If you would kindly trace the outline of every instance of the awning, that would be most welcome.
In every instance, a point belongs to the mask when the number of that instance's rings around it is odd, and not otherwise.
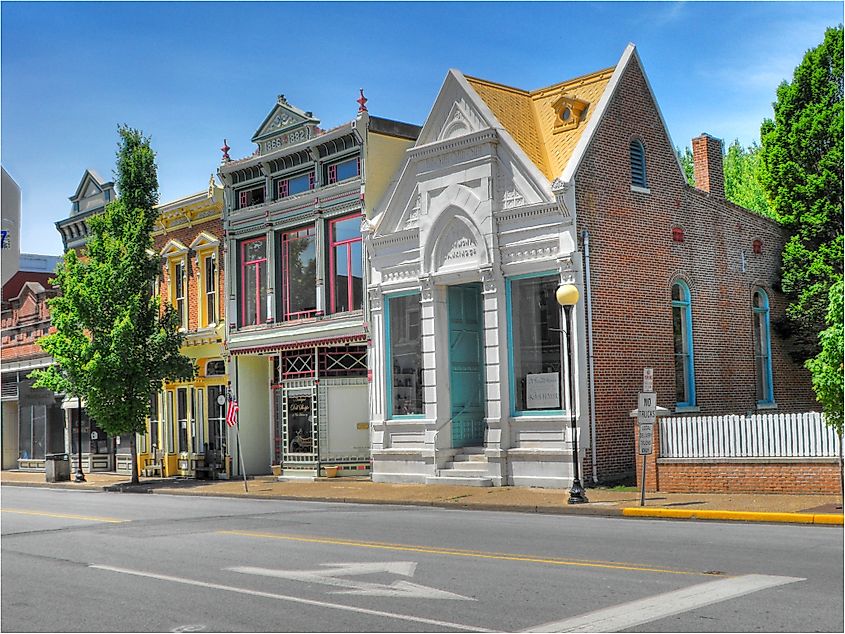
[[[302,349],[314,347],[325,347],[355,343],[367,343],[369,339],[367,334],[359,333],[360,334],[319,339],[286,342],[246,348],[234,349],[229,350],[232,355],[261,354],[276,352],[287,350]]]

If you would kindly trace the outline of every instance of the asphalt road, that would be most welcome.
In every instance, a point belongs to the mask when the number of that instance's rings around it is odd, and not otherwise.
[[[721,523],[451,510],[430,508],[90,492],[3,486],[0,499],[2,513],[0,627],[3,632],[198,631],[389,632],[436,631],[629,631],[670,632],[843,631],[843,527]]]

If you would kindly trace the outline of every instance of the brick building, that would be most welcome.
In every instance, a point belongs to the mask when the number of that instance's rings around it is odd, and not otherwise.
[[[633,44],[628,46],[616,66],[530,92],[450,71],[415,145],[407,151],[400,177],[383,199],[365,236],[373,342],[371,410],[374,480],[439,482],[445,477],[480,485],[569,486],[573,478],[570,415],[576,414],[581,463],[589,479],[609,482],[634,472],[633,424],[627,413],[636,407],[644,368],[653,368],[658,403],[673,414],[803,410],[814,405],[807,371],[790,361],[771,325],[785,310],[776,284],[783,234],[776,224],[724,200],[721,142],[705,134],[693,141],[698,189],[687,184],[659,108]],[[572,330],[574,390],[568,389],[564,318],[554,296],[559,284],[574,284],[580,291]]]

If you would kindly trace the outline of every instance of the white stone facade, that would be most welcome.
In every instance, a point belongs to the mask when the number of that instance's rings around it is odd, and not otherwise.
[[[437,482],[450,475],[478,484],[569,487],[573,477],[570,407],[559,407],[557,413],[515,411],[509,309],[509,280],[544,273],[556,276],[555,283],[572,283],[581,288],[580,255],[575,252],[574,193],[557,180],[552,184],[528,158],[458,71],[450,71],[415,146],[409,149],[399,179],[382,202],[371,224],[364,229],[367,257],[372,379],[370,400],[372,439],[373,480],[391,482]],[[453,420],[457,418],[451,381],[449,287],[478,288],[481,325],[478,341],[483,380],[483,437],[475,446],[453,447]],[[387,309],[390,298],[419,292],[422,393],[422,411],[416,416],[393,416],[394,403],[388,401],[393,385]],[[584,344],[575,344],[573,368],[576,378],[575,409],[580,430],[583,424]],[[574,342],[584,342],[582,303],[574,312]],[[563,405],[569,405],[568,389],[563,385]]]

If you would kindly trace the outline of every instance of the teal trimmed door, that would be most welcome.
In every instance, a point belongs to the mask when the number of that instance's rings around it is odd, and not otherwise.
[[[483,337],[480,284],[467,284],[448,287],[449,343],[450,389],[452,428],[452,448],[483,445],[485,425],[484,388]]]

